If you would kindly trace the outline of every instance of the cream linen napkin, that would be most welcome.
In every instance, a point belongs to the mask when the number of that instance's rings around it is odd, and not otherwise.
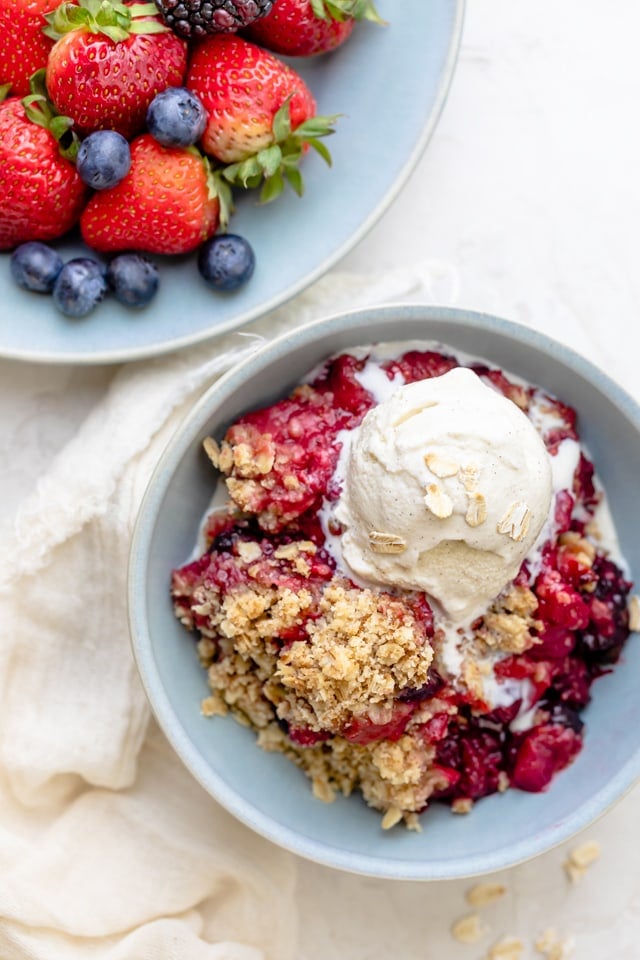
[[[103,400],[95,407],[23,505],[0,559],[0,954],[3,960],[161,960],[289,960],[296,950],[295,858],[249,832],[210,799],[185,771],[152,721],[131,656],[126,618],[126,570],[130,537],[139,502],[160,452],[190,407],[220,373],[255,349],[262,339],[328,313],[391,300],[456,301],[456,274],[446,264],[428,263],[373,278],[333,273],[274,314],[243,331],[166,359],[118,369]]]

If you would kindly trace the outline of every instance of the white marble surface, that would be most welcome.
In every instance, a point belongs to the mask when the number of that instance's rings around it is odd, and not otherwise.
[[[639,346],[640,271],[637,266],[640,215],[638,103],[640,99],[639,0],[561,0],[470,0],[460,61],[447,107],[430,147],[395,206],[341,265],[346,270],[375,272],[407,262],[438,258],[453,264],[460,276],[459,305],[491,311],[548,332],[592,358],[640,399],[636,370]],[[628,854],[638,841],[639,788],[584,835],[602,842],[602,857],[578,886],[568,885],[561,866],[568,846],[502,875],[509,895],[486,913],[495,939],[504,934],[518,935],[528,944],[523,959],[536,956],[532,939],[548,925],[574,937],[579,960],[637,958],[640,953],[640,867]],[[473,947],[456,944],[449,934],[450,922],[464,912],[465,881],[435,885],[393,884],[336,874],[322,867],[299,863],[298,894],[302,930],[300,960],[319,960],[331,955],[350,960],[383,960],[392,955],[407,960],[481,960],[492,937]],[[104,390],[114,372],[111,367],[76,370],[0,361],[0,538],[9,527],[19,503]]]

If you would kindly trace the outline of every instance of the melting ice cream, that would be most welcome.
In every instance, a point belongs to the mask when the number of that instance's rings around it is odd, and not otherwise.
[[[384,585],[425,592],[437,600],[451,622],[461,622],[486,610],[487,605],[515,575],[536,540],[548,516],[552,494],[551,462],[542,440],[527,416],[511,401],[484,383],[472,370],[460,367],[443,375],[401,386],[367,414],[351,441],[342,496],[334,514],[345,528],[342,540],[343,559],[357,576]]]

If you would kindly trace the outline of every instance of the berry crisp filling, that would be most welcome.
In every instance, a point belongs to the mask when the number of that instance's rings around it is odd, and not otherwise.
[[[511,788],[541,792],[581,751],[585,729],[580,713],[589,702],[593,682],[617,662],[630,631],[630,589],[622,563],[598,527],[605,497],[578,437],[576,411],[538,388],[521,384],[483,363],[459,360],[439,350],[414,349],[388,360],[361,350],[334,357],[289,396],[268,407],[245,414],[229,428],[220,444],[209,437],[204,448],[225,479],[229,503],[211,512],[204,525],[205,553],[172,573],[172,594],[176,617],[198,636],[198,652],[212,692],[201,707],[206,715],[230,713],[255,730],[261,748],[284,753],[306,773],[318,798],[330,802],[337,792],[359,791],[370,806],[382,812],[385,829],[401,821],[419,830],[419,816],[432,801],[447,801],[455,812],[467,812],[476,799]],[[439,376],[461,364],[468,367],[527,414],[540,434],[553,463],[566,462],[564,482],[555,485],[552,512],[533,552],[483,615],[452,632],[435,603],[423,593],[386,589],[354,580],[340,559],[340,527],[330,514],[343,482],[338,467],[345,431],[354,430],[377,401],[369,371],[395,385]]]

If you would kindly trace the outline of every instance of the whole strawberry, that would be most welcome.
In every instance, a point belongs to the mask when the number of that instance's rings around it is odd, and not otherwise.
[[[118,2],[109,0],[79,0],[77,3],[64,2],[48,17],[50,37],[59,37],[49,55],[46,80],[50,96],[57,109],[74,120],[75,128],[83,135],[98,129],[113,129],[128,138],[143,129],[147,108],[157,93],[169,86],[181,86],[187,66],[187,45],[161,22],[154,3]]]
[[[53,43],[42,31],[46,26],[45,15],[51,12],[60,4],[62,0],[0,0],[0,84],[10,84],[11,95],[24,96],[29,93],[29,78],[36,71],[46,66],[47,58]]]
[[[270,14],[255,23],[245,32],[250,39],[276,53],[291,56],[312,56],[328,52],[345,42],[352,32],[356,20],[368,19],[377,23],[383,23],[376,10],[372,0],[278,0]]]
[[[9,250],[26,241],[37,240],[48,241],[63,235],[77,222],[86,198],[86,187],[77,173],[74,163],[61,155],[61,147],[55,134],[64,138],[68,125],[64,118],[54,117],[42,99],[34,96],[25,98],[27,105],[15,97],[0,104],[0,250]]]
[[[203,150],[229,166],[222,172],[228,181],[239,186],[252,188],[264,184],[261,196],[263,203],[273,199],[284,188],[285,178],[299,194],[304,187],[297,165],[310,145],[330,164],[330,154],[319,138],[334,132],[335,117],[316,116],[316,103],[305,83],[295,71],[272,54],[236,35],[221,34],[205,38],[194,50],[185,85],[199,96],[209,116],[201,143]]]
[[[143,134],[131,143],[131,169],[118,186],[96,193],[86,206],[80,221],[82,236],[88,245],[100,252],[135,250],[159,254],[181,254],[190,252],[215,233],[219,220],[220,204],[207,161],[193,148],[170,148],[162,146],[148,134]]]

